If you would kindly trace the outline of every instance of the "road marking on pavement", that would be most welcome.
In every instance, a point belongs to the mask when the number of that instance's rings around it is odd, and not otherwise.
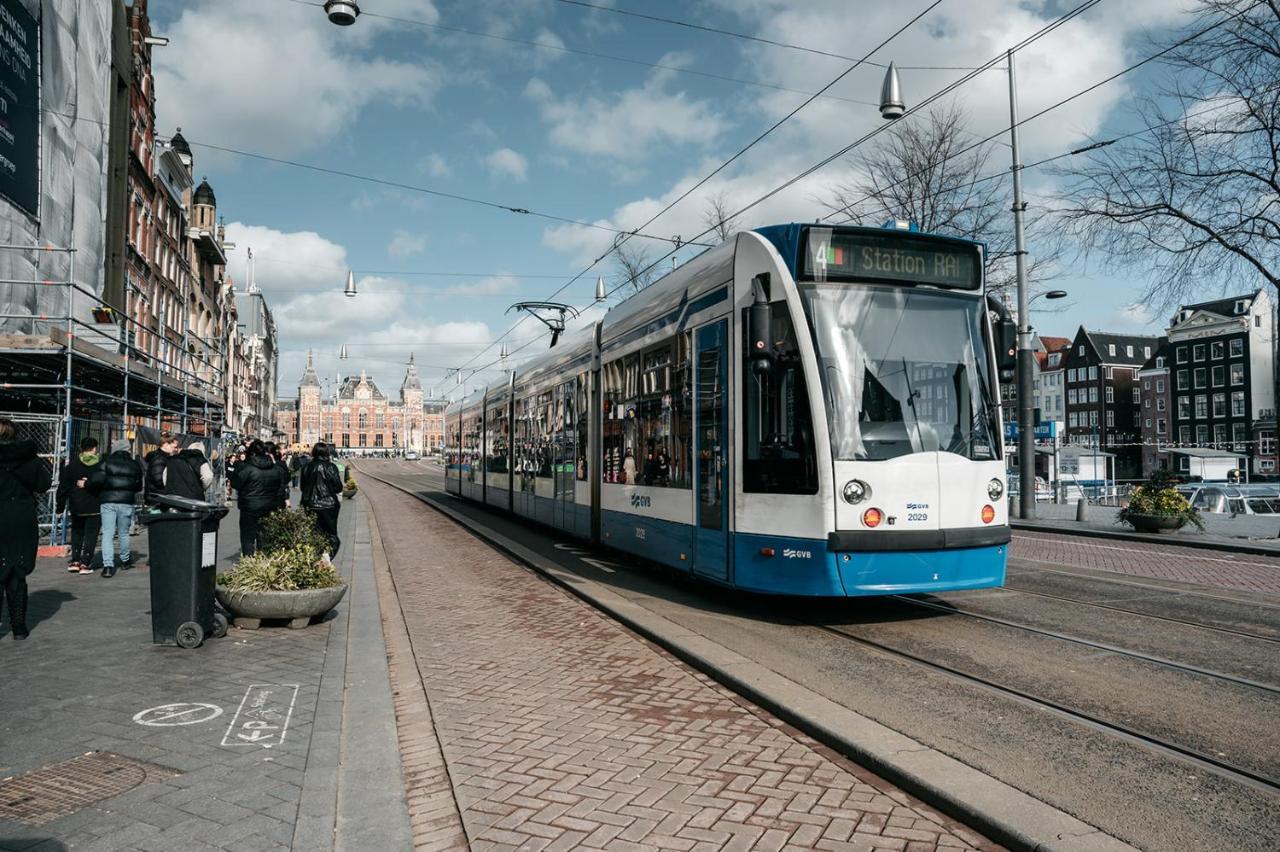
[[[247,688],[238,708],[222,740],[222,746],[255,745],[269,748],[283,743],[291,717],[299,687],[295,684],[268,684],[264,685],[251,685]]]
[[[141,725],[162,727],[199,724],[212,720],[223,713],[223,709],[215,704],[179,702],[161,705],[141,711],[132,717],[134,722]]]
[[[609,573],[616,573],[615,567],[611,567],[611,564],[597,559],[586,557],[580,557],[582,562]]]

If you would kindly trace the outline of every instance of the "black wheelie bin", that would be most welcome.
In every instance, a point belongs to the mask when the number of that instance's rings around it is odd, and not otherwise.
[[[227,632],[228,620],[214,609],[214,591],[216,572],[217,532],[220,520],[229,512],[224,506],[172,495],[152,495],[153,510],[142,514],[140,521],[148,527],[152,629],[154,644],[175,644],[184,648],[197,648],[207,636],[221,637]]]

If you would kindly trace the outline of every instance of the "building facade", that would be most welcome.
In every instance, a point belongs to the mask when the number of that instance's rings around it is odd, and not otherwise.
[[[1275,420],[1274,338],[1274,304],[1266,289],[1251,293],[1181,307],[1169,325],[1170,368],[1173,376],[1172,396],[1174,439],[1179,446],[1224,450],[1246,455],[1253,473],[1275,473],[1274,458],[1255,449],[1254,425]]]
[[[1068,443],[1100,449],[1115,456],[1116,477],[1123,480],[1141,476],[1141,396],[1137,372],[1154,354],[1160,342],[1157,337],[1090,332],[1081,325],[1068,350],[1063,365],[1066,376],[1066,418]]]
[[[1066,389],[1063,363],[1066,351],[1072,343],[1070,338],[1042,336],[1038,338],[1040,344],[1035,353],[1037,373],[1034,383],[1036,406],[1041,412],[1041,422],[1065,422],[1066,415],[1065,404]]]
[[[335,392],[326,399],[310,353],[296,399],[282,400],[277,408],[276,427],[287,442],[306,445],[322,440],[335,446],[340,453],[351,455],[401,454],[412,451],[420,454],[438,451],[444,444],[444,410],[446,401],[425,396],[412,354],[397,399],[390,399],[363,370],[358,376],[347,376],[337,383]]]
[[[1162,338],[1154,354],[1138,372],[1140,387],[1142,425],[1141,430],[1142,474],[1145,479],[1156,471],[1169,469],[1171,465],[1169,451],[1172,432],[1170,425],[1172,414],[1171,374],[1168,359],[1169,347],[1167,338]]]

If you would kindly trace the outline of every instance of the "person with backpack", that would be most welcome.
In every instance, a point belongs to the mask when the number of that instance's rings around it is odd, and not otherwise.
[[[137,494],[144,489],[143,470],[131,451],[131,442],[125,438],[110,443],[111,452],[92,470],[85,486],[100,499],[102,531],[102,578],[113,578],[118,570],[115,561],[115,539],[119,540],[119,568],[128,569],[134,565],[128,536],[133,519]]]
[[[150,495],[167,494],[202,501],[206,500],[206,492],[214,480],[212,469],[205,458],[202,444],[194,444],[186,449],[181,449],[177,437],[165,431],[162,435],[159,451],[148,456],[149,461],[147,477]]]
[[[28,439],[19,439],[16,426],[10,419],[0,418],[0,532],[0,595],[7,597],[11,632],[15,640],[25,640],[29,634],[26,618],[28,598],[27,576],[34,570],[39,540],[37,499],[48,491],[52,478],[51,467],[38,457],[34,442]]]
[[[101,528],[100,498],[86,487],[89,478],[101,461],[99,453],[99,443],[96,438],[87,437],[81,440],[79,454],[64,465],[59,476],[56,498],[56,512],[59,516],[70,509],[71,549],[67,570],[72,573],[94,574],[93,564]]]
[[[242,557],[257,553],[261,519],[280,507],[287,483],[286,471],[268,454],[266,445],[260,440],[254,440],[249,446],[244,460],[238,464],[232,477],[231,484],[237,493]]]
[[[312,459],[303,469],[301,475],[301,503],[303,508],[315,518],[316,526],[330,542],[329,557],[335,556],[341,543],[338,533],[338,519],[343,488],[343,480],[336,465],[330,459],[330,450],[326,443],[317,440],[312,449]]]

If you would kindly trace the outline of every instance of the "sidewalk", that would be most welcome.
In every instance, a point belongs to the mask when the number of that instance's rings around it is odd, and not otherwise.
[[[396,754],[393,714],[371,560],[364,499],[343,506],[340,532],[344,543],[336,564],[352,586],[330,620],[301,630],[268,627],[255,631],[237,630],[192,651],[151,645],[146,534],[133,538],[139,566],[108,579],[67,574],[62,559],[42,559],[31,579],[31,637],[19,644],[0,631],[0,848],[140,850],[406,848],[410,830]],[[220,569],[239,551],[235,510],[222,523],[219,541]],[[243,704],[278,722],[279,733],[267,735],[244,725]],[[366,772],[370,760],[380,762],[378,773]]]
[[[944,848],[992,848],[990,843],[739,698],[496,551],[413,498],[364,476],[363,493],[375,509],[374,559],[382,596],[415,848],[456,848],[466,837],[472,849],[887,849],[919,852]]]

